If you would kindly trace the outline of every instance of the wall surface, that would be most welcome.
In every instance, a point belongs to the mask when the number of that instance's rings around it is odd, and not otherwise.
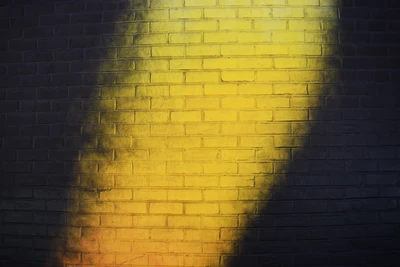
[[[399,266],[400,240],[400,126],[399,89],[400,43],[399,2],[389,0],[163,0],[2,0],[0,7],[0,266],[67,266],[71,267],[116,266],[292,267],[297,266]]]

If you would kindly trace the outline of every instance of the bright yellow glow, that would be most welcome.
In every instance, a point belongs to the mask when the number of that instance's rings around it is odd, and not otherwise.
[[[73,167],[73,173],[80,176],[80,188],[70,193],[77,208],[68,213],[69,236],[64,262],[74,264],[110,265],[115,264],[162,266],[218,266],[221,255],[233,252],[234,241],[239,239],[248,221],[246,214],[256,214],[256,200],[267,200],[270,187],[279,182],[295,149],[303,146],[312,121],[313,109],[320,107],[319,84],[329,82],[329,77],[334,74],[324,62],[336,40],[331,30],[335,28],[337,11],[333,1],[281,1],[251,0],[220,0],[216,8],[216,0],[155,0],[147,14],[133,32],[123,32],[127,25],[121,22],[116,24],[117,31],[124,34],[109,44],[110,53],[116,53],[116,59],[106,60],[99,66],[98,87],[100,99],[86,103],[89,111],[79,117],[82,123],[85,140],[80,143],[80,157]],[[71,237],[76,230],[79,236]],[[116,79],[110,83],[106,79]]]

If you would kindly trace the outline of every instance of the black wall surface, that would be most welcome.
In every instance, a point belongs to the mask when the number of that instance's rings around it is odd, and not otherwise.
[[[400,94],[400,1],[391,0],[344,0],[340,9],[339,37],[340,45],[332,58],[332,68],[339,70],[340,77],[332,79],[332,83],[309,89],[309,93],[324,96],[324,107],[313,110],[314,118],[305,148],[293,151],[291,162],[282,170],[282,182],[273,188],[268,200],[259,202],[258,215],[252,217],[246,227],[246,233],[237,245],[237,255],[223,258],[228,267],[251,266],[388,266],[400,266],[400,202],[400,111],[398,103]],[[109,36],[118,35],[114,23],[116,19],[123,20],[120,14],[141,6],[139,1],[56,1],[2,0],[0,4],[0,180],[1,187],[0,212],[0,266],[59,266],[59,258],[71,258],[72,263],[75,255],[62,255],[66,245],[66,209],[75,210],[71,188],[79,186],[71,166],[78,154],[78,149],[91,142],[87,139],[80,118],[87,118],[84,101],[98,98],[97,84],[113,84],[116,77],[104,75],[101,80],[96,73],[102,60],[113,59],[115,51],[108,48]],[[96,63],[84,64],[86,59]]]

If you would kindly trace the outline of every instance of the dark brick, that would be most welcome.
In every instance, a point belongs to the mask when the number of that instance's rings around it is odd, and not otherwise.
[[[97,146],[97,140],[91,137],[69,137],[67,138],[66,139],[66,148],[73,149],[94,148],[98,147]]]
[[[32,189],[27,187],[14,187],[8,186],[2,188],[2,196],[6,198],[17,198],[19,199],[24,198],[32,198]]]
[[[40,175],[31,173],[29,174],[16,174],[15,179],[15,184],[18,186],[24,185],[35,186],[42,186],[46,185],[46,176],[44,175]],[[30,188],[30,196],[32,196],[32,191]]]
[[[104,73],[100,74],[85,74],[84,77],[84,84],[87,85],[112,85],[116,84],[117,77],[116,74],[112,73]]]
[[[33,216],[33,220],[35,223],[48,225],[51,224],[56,224],[65,225],[66,221],[66,217],[65,213],[59,212],[51,212],[53,213],[45,212],[36,212]]]
[[[82,49],[67,49],[69,50],[58,51],[54,51],[54,60],[57,61],[66,61],[83,60],[84,58],[84,50]]]
[[[84,37],[71,37],[70,40],[69,47],[72,48],[91,48],[99,46],[100,42],[100,38],[97,36],[88,36]]]
[[[91,60],[96,59],[115,59],[117,56],[117,52],[116,48],[95,48],[91,49],[86,49],[85,52],[85,59]]]
[[[35,74],[36,72],[36,64],[34,63],[23,63],[21,64],[9,64],[7,70],[9,75],[18,75]]]
[[[15,112],[19,110],[19,102],[17,101],[2,101],[2,104],[0,106],[0,112],[6,113],[7,112]]]
[[[23,30],[23,35],[24,39],[29,39],[44,38],[48,38],[52,36],[52,28],[50,27],[39,27],[41,28],[36,28]]]
[[[79,150],[75,149],[68,149],[56,150],[52,149],[48,151],[48,156],[50,160],[57,161],[79,161],[80,159],[79,154]]]
[[[36,137],[34,141],[34,148],[37,149],[60,149],[64,147],[65,145],[65,141],[63,137]]]
[[[18,162],[4,162],[2,168],[5,173],[27,173],[32,171],[32,163],[28,162],[20,162],[16,161]]]
[[[66,101],[60,100],[62,101],[53,101],[52,106],[52,111],[69,111],[76,112],[81,111],[83,110],[82,106],[82,102],[78,101]]]
[[[29,137],[22,137],[15,136],[11,137],[4,137],[3,140],[3,148],[13,148],[26,149],[33,148],[33,139]]]
[[[67,118],[67,113],[65,112],[42,112],[37,114],[37,123],[40,124],[44,124],[61,123],[66,122]]]
[[[76,14],[72,14],[71,17],[71,24],[92,24],[90,23],[96,24],[100,27],[101,27],[102,17],[102,12],[95,12],[91,13],[85,12],[86,13]]]
[[[82,85],[83,83],[83,76],[79,74],[53,74],[51,78],[51,84],[57,86],[69,86]]]
[[[37,49],[36,44],[37,43],[36,40],[11,40],[9,43],[9,50],[12,51],[19,51],[32,50]]]
[[[54,36],[60,37],[75,36],[82,36],[84,33],[83,26],[81,25],[61,25],[54,27],[54,28],[53,32]],[[65,50],[66,53],[69,50]]]
[[[16,160],[17,150],[13,149],[0,149],[0,160],[1,162],[6,161],[12,161]]]
[[[10,21],[10,27],[13,28],[24,28],[37,27],[39,24],[39,17],[35,16],[29,16],[28,14],[24,15],[24,16],[16,18],[11,18]]]
[[[68,39],[66,38],[54,38],[50,39],[42,39],[37,41],[38,43],[38,49],[48,50],[51,49],[55,49],[53,50],[60,49],[66,49],[68,46]]]
[[[75,13],[84,11],[84,8],[85,2],[68,2],[66,3],[56,3],[54,7],[55,9],[55,13]]]
[[[77,136],[81,135],[81,130],[82,126],[81,125],[65,124],[54,124],[52,125],[51,126],[51,136]]]
[[[57,199],[64,198],[65,196],[65,194],[64,189],[60,188],[50,187],[38,187],[33,190],[33,192],[34,198],[41,199]]]
[[[45,210],[45,201],[43,200],[35,200],[32,199],[28,200],[20,200],[16,201],[16,210],[27,210],[36,211]]]
[[[46,75],[26,75],[21,77],[21,85],[27,87],[36,87],[43,86],[43,87],[51,85],[50,84],[50,76]]]
[[[33,4],[33,6],[31,1],[30,3],[31,5],[24,6],[24,14],[34,16],[41,15],[45,15],[52,14],[54,11],[54,5],[52,4],[39,4],[41,5]]]
[[[69,24],[69,15],[64,15],[59,14],[55,15],[46,15],[40,16],[40,25],[43,26],[47,26],[62,25]]]
[[[48,136],[50,132],[50,126],[46,125],[21,125],[19,131],[19,135],[22,136]]]
[[[46,101],[42,101],[38,100],[36,101],[21,101],[20,106],[20,110],[23,112],[41,112],[50,111],[50,102],[45,100]],[[31,123],[33,122],[32,120]]]
[[[65,173],[65,166],[64,162],[35,162],[34,165],[33,172],[36,173],[55,173],[53,174]]]
[[[32,222],[32,212],[26,211],[5,211],[4,214],[3,220],[4,222],[17,223],[27,223]]]
[[[24,149],[22,150],[18,150],[18,160],[27,161],[38,161],[47,160],[47,152],[46,150],[30,149]]]
[[[70,71],[73,72],[95,72],[99,70],[101,66],[101,61],[76,61],[70,63]]]
[[[66,87],[50,87],[46,88],[39,88],[37,91],[37,97],[40,99],[58,99],[67,98],[68,96],[68,88]]]
[[[53,59],[52,51],[42,51],[36,50],[34,51],[28,51],[24,52],[24,62],[43,62],[52,61]]]
[[[361,175],[357,174],[349,175],[351,174],[340,174],[336,175],[329,175],[328,178],[330,182],[331,185],[336,186],[342,186],[357,185],[361,185],[363,178]]]
[[[94,35],[111,34],[115,34],[116,32],[116,27],[114,23],[97,23],[95,24],[89,24],[84,26],[84,29],[85,35]],[[117,28],[121,27],[118,24]]]
[[[362,148],[354,147],[348,148],[350,147],[339,147],[335,148],[328,148],[327,152],[328,158],[329,159],[362,159],[363,157],[363,150]]]
[[[100,94],[100,88],[98,87],[93,88],[92,86],[87,86],[83,87],[74,87],[69,89],[69,97],[76,99],[77,98],[99,98]]]
[[[0,77],[0,88],[13,88],[13,89],[20,86],[21,82],[21,78],[17,76],[3,76],[5,77]]]

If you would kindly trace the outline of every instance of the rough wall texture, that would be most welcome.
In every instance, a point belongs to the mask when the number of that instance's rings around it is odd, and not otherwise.
[[[1,191],[0,214],[0,266],[221,266],[228,267],[251,266],[397,266],[400,247],[399,179],[400,165],[400,110],[396,106],[399,96],[399,3],[388,0],[347,0],[342,3],[331,0],[121,0],[111,1],[3,0],[0,4],[0,176]]]

